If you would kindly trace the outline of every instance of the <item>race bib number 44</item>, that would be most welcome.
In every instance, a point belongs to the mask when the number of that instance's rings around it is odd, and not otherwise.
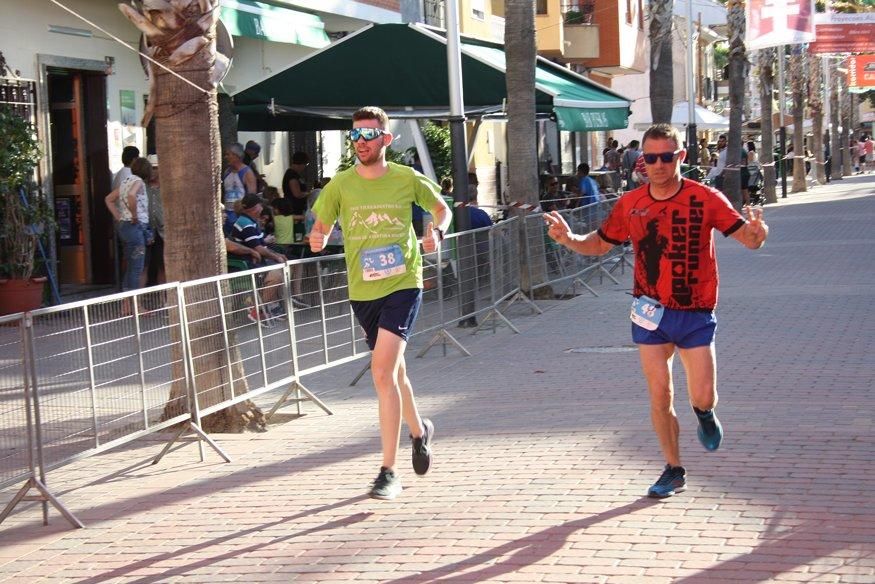
[[[361,259],[361,264],[364,281],[378,280],[405,273],[407,270],[401,248],[396,244],[390,246],[367,249],[362,252]]]
[[[664,312],[664,308],[657,300],[643,295],[633,300],[630,318],[633,322],[644,329],[652,331],[657,329]]]

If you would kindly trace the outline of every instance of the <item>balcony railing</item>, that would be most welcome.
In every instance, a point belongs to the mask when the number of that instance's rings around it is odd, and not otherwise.
[[[444,0],[423,0],[424,22],[427,25],[434,26],[440,28],[445,28],[445,6]]]
[[[560,7],[565,24],[592,24],[595,5],[595,0],[562,0]]]

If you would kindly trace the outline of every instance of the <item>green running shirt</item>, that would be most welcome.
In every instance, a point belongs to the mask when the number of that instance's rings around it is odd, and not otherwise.
[[[349,299],[363,301],[382,298],[398,290],[423,287],[422,259],[412,224],[412,203],[416,204],[428,211],[435,209],[441,200],[439,186],[423,175],[409,167],[390,162],[388,171],[378,179],[364,179],[352,167],[335,175],[320,193],[313,210],[320,222],[325,225],[332,225],[338,220],[343,233],[345,257],[348,271]],[[378,269],[381,261],[387,269],[384,273],[366,281],[362,258],[371,259]],[[401,258],[394,258],[393,249],[400,249]],[[387,256],[391,265],[385,265]]]

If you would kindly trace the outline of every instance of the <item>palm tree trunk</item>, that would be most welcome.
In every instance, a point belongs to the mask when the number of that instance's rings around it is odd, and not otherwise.
[[[811,115],[813,136],[812,141],[812,147],[815,158],[816,180],[822,185],[826,183],[825,166],[825,156],[823,140],[823,95],[821,57],[816,56],[809,58],[808,93],[808,102]]]
[[[649,36],[651,48],[650,55],[649,87],[650,91],[651,118],[653,123],[670,123],[674,100],[673,73],[672,29],[673,21],[673,0],[651,0],[650,5],[650,23]]]
[[[168,280],[182,282],[224,273],[227,269],[219,206],[221,157],[216,86],[212,78],[215,61],[215,18],[210,18],[219,8],[216,0],[191,0],[144,12],[126,5],[119,5],[120,10],[147,36],[153,58],[179,76],[152,65],[150,103],[156,124],[156,146],[161,168],[161,195],[165,216],[165,263]],[[192,351],[200,356],[195,374],[198,388],[210,388],[197,395],[198,405],[203,409],[247,390],[233,335],[229,335],[231,361],[238,364],[229,372],[237,381],[232,389],[223,355],[225,347],[211,346],[224,342],[222,319],[217,310],[218,298],[200,298],[188,308],[188,339],[207,339],[208,347],[193,343]],[[246,428],[263,429],[264,416],[254,403],[248,401],[208,416],[201,422],[205,431],[240,431]],[[165,414],[167,418],[175,416],[187,388],[184,381],[173,385]],[[183,362],[180,354],[173,362]],[[186,379],[181,373],[173,378]]]
[[[777,203],[776,172],[773,152],[774,148],[774,138],[772,96],[774,85],[774,74],[775,52],[774,48],[767,48],[759,51],[761,118],[761,136],[762,144],[759,154],[759,160],[762,170],[764,195],[766,203]]]
[[[740,176],[741,154],[743,148],[741,135],[743,107],[747,66],[746,52],[744,43],[745,25],[744,5],[738,0],[731,0],[727,6],[728,33],[729,39],[729,94],[730,106],[728,139],[725,176],[723,185],[724,193],[736,208],[741,209],[742,199]]]
[[[535,92],[536,45],[535,40],[534,16],[535,4],[528,0],[507,0],[505,16],[507,72],[506,76],[508,120],[507,128],[508,186],[509,200],[523,202],[535,206],[539,205],[538,178],[538,163],[536,147]],[[522,290],[530,292],[533,283],[542,282],[546,273],[545,258],[534,258],[525,253],[520,253]],[[520,219],[520,250],[525,249],[525,211],[515,210]],[[544,295],[552,297],[552,290],[545,289]]]
[[[804,122],[804,90],[805,84],[803,54],[801,50],[801,45],[794,45],[789,64],[791,80],[793,110],[792,114],[794,126],[793,139],[793,179],[791,192],[806,192],[807,188],[805,167]]]

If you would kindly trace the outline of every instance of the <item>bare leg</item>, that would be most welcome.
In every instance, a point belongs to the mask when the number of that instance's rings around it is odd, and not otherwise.
[[[394,469],[400,435],[401,415],[401,395],[398,380],[406,342],[400,337],[384,329],[379,329],[375,347],[372,352],[371,371],[378,399],[381,442],[383,453],[383,466],[390,469]]]
[[[410,430],[410,434],[415,438],[421,437],[424,432],[416,404],[411,383],[406,373],[406,362],[402,353],[400,360],[400,365],[398,370],[397,381],[401,392],[402,410],[402,415]]]
[[[279,298],[283,284],[281,271],[275,270],[267,273],[262,286],[262,296],[264,305],[274,302]]]
[[[302,293],[302,283],[304,264],[293,264],[291,267],[291,272],[292,292],[294,296],[300,296]]]
[[[679,354],[687,374],[689,399],[694,408],[704,411],[712,409],[717,405],[718,398],[716,388],[716,356],[713,343],[707,346],[697,347],[686,349],[679,349]]]
[[[678,442],[679,428],[676,414],[673,405],[673,383],[671,373],[671,367],[674,351],[674,344],[651,345],[639,344],[639,354],[642,368],[648,387],[650,398],[651,419],[666,461],[670,466],[681,466]]]

